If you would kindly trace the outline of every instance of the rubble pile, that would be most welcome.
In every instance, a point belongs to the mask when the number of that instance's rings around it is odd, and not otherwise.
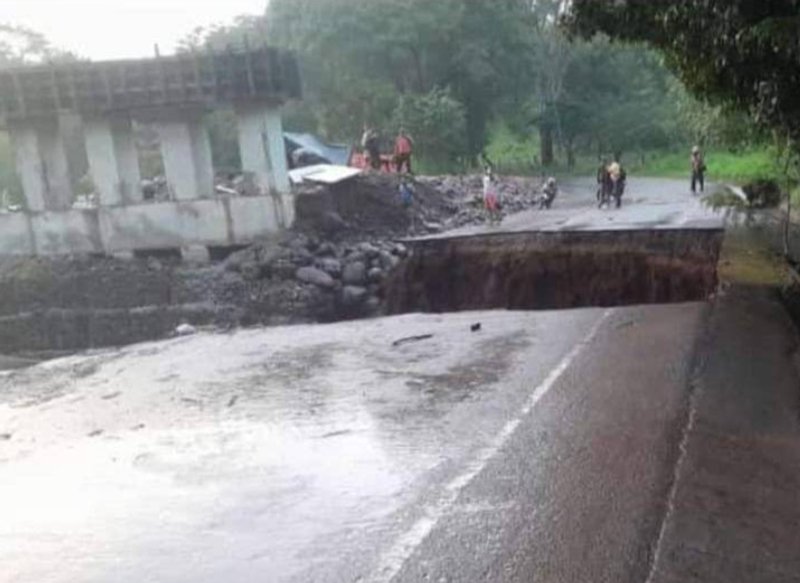
[[[478,175],[468,175],[466,176],[450,176],[421,178],[419,182],[440,193],[445,197],[457,201],[453,213],[443,218],[443,228],[447,230],[473,224],[480,224],[486,222],[486,215],[483,209],[483,201],[482,197],[483,187],[482,177]],[[508,177],[499,179],[498,188],[499,196],[504,214],[509,215],[532,208],[537,202],[537,198],[541,191],[541,180],[522,177]]]
[[[294,231],[280,241],[254,245],[229,257],[222,266],[224,270],[234,277],[216,299],[217,303],[241,306],[243,321],[236,324],[280,324],[310,321],[328,322],[337,320],[372,316],[380,314],[383,306],[383,282],[408,254],[405,245],[387,240],[363,241],[358,243],[326,241]]]
[[[484,221],[480,177],[415,178],[413,204],[404,205],[399,192],[400,177],[387,175],[366,175],[329,187],[305,187],[297,194],[295,227],[280,236],[222,256],[215,249],[215,263],[182,261],[175,254],[154,254],[133,259],[109,257],[55,257],[0,260],[0,353],[67,351],[163,338],[185,328],[211,325],[222,328],[242,326],[322,322],[369,317],[386,312],[388,280],[410,254],[402,239]],[[538,189],[534,180],[510,179],[499,182],[506,214],[532,207]]]
[[[335,186],[306,188],[298,195],[296,227],[279,240],[256,244],[230,256],[224,263],[228,284],[221,289],[217,286],[215,303],[242,306],[240,325],[310,322],[325,322],[374,316],[382,313],[385,304],[384,283],[409,252],[398,239],[439,232],[466,225],[484,223],[481,177],[458,177],[424,178],[414,180],[414,200],[410,207],[404,207],[399,195],[400,177],[380,174],[363,176]],[[535,202],[538,184],[534,179],[504,179],[500,184],[505,212],[509,214],[530,208]]]

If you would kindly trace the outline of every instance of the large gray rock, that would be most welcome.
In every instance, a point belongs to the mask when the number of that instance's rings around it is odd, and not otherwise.
[[[335,278],[341,277],[342,271],[342,265],[340,261],[332,257],[327,257],[316,260],[316,266]]]
[[[395,256],[385,251],[382,251],[379,256],[382,269],[388,272],[393,270],[399,263],[399,259]]]
[[[348,253],[345,259],[345,263],[349,264],[352,263],[362,263],[366,264],[368,260],[367,256],[363,252],[359,251],[353,251]]]
[[[365,288],[358,286],[345,286],[342,291],[342,303],[348,307],[353,307],[361,304],[368,298],[368,292]]]
[[[314,257],[312,253],[307,249],[303,247],[299,247],[292,250],[291,255],[291,260],[295,265],[300,266],[307,266],[312,264]]]
[[[324,257],[335,257],[337,254],[336,246],[332,243],[328,242],[324,242],[319,245],[316,251],[317,256]]]
[[[296,271],[296,279],[302,282],[314,285],[323,288],[329,289],[335,287],[335,281],[329,274],[322,270],[314,267],[302,267]]]
[[[342,279],[345,285],[351,285],[356,286],[363,285],[367,279],[367,268],[365,264],[361,262],[353,262],[346,265],[343,270]]]
[[[384,271],[377,267],[369,270],[368,274],[368,278],[369,282],[373,283],[377,283],[383,280],[384,276]]]
[[[403,244],[402,243],[398,243],[393,246],[393,253],[398,256],[400,257],[404,257],[407,255],[408,251],[407,247]]]
[[[358,250],[365,254],[369,258],[375,257],[379,254],[379,250],[376,246],[368,242],[364,242],[358,245]]]

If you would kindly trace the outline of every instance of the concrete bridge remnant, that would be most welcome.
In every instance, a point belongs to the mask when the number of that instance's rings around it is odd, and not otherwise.
[[[242,245],[292,225],[295,205],[290,192],[280,108],[288,100],[302,97],[298,68],[294,55],[271,47],[236,51],[193,53],[151,59],[53,64],[0,70],[0,117],[14,147],[17,171],[25,193],[22,213],[0,213],[0,255],[52,255],[86,253],[109,253],[203,245],[211,246]],[[256,189],[255,196],[220,196],[215,193],[211,144],[202,116],[221,106],[234,109],[243,171],[252,176]],[[60,117],[67,113],[81,116],[89,171],[98,201],[89,207],[76,208]],[[153,201],[144,200],[134,127],[136,123],[148,123],[158,131],[169,200]]]

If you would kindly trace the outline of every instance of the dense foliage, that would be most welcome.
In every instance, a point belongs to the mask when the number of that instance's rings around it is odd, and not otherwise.
[[[686,0],[667,2],[645,2],[634,0],[573,0],[567,22],[572,30],[588,38],[598,33],[629,41],[645,41],[662,51],[670,66],[693,93],[714,103],[729,105],[754,116],[756,120],[796,142],[800,136],[800,102],[797,98],[800,82],[800,0],[705,0],[701,2]]]
[[[724,117],[719,111],[699,109],[674,81],[656,54],[640,46],[616,46],[599,37],[584,41],[567,38],[558,25],[563,3],[558,0],[507,0],[480,4],[465,0],[272,0],[264,18],[243,18],[233,26],[201,30],[185,40],[184,47],[198,49],[206,45],[219,49],[235,44],[268,42],[292,49],[301,57],[306,98],[288,109],[287,122],[293,129],[318,132],[332,141],[356,142],[365,123],[376,126],[387,139],[404,123],[417,140],[426,158],[456,160],[475,155],[497,138],[489,129],[501,128],[518,142],[537,149],[528,156],[529,165],[554,163],[560,150],[570,165],[578,153],[605,154],[615,151],[640,151],[662,148],[697,137],[702,142],[721,137],[715,124],[706,123],[711,117]]]

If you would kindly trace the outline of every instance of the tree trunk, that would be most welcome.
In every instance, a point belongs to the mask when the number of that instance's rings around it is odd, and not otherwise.
[[[792,260],[791,253],[791,225],[792,201],[791,182],[787,181],[787,212],[784,225],[783,240],[784,254],[784,258],[788,260]]]
[[[427,92],[425,76],[422,63],[422,59],[420,53],[415,46],[408,47],[409,48],[414,64],[416,78],[417,92],[423,93]]]
[[[553,133],[552,128],[546,126],[540,127],[540,132],[541,162],[544,167],[549,167],[553,165],[555,160],[554,153]]]
[[[566,144],[567,163],[569,171],[575,170],[576,162],[575,149],[573,141],[569,140]]]

